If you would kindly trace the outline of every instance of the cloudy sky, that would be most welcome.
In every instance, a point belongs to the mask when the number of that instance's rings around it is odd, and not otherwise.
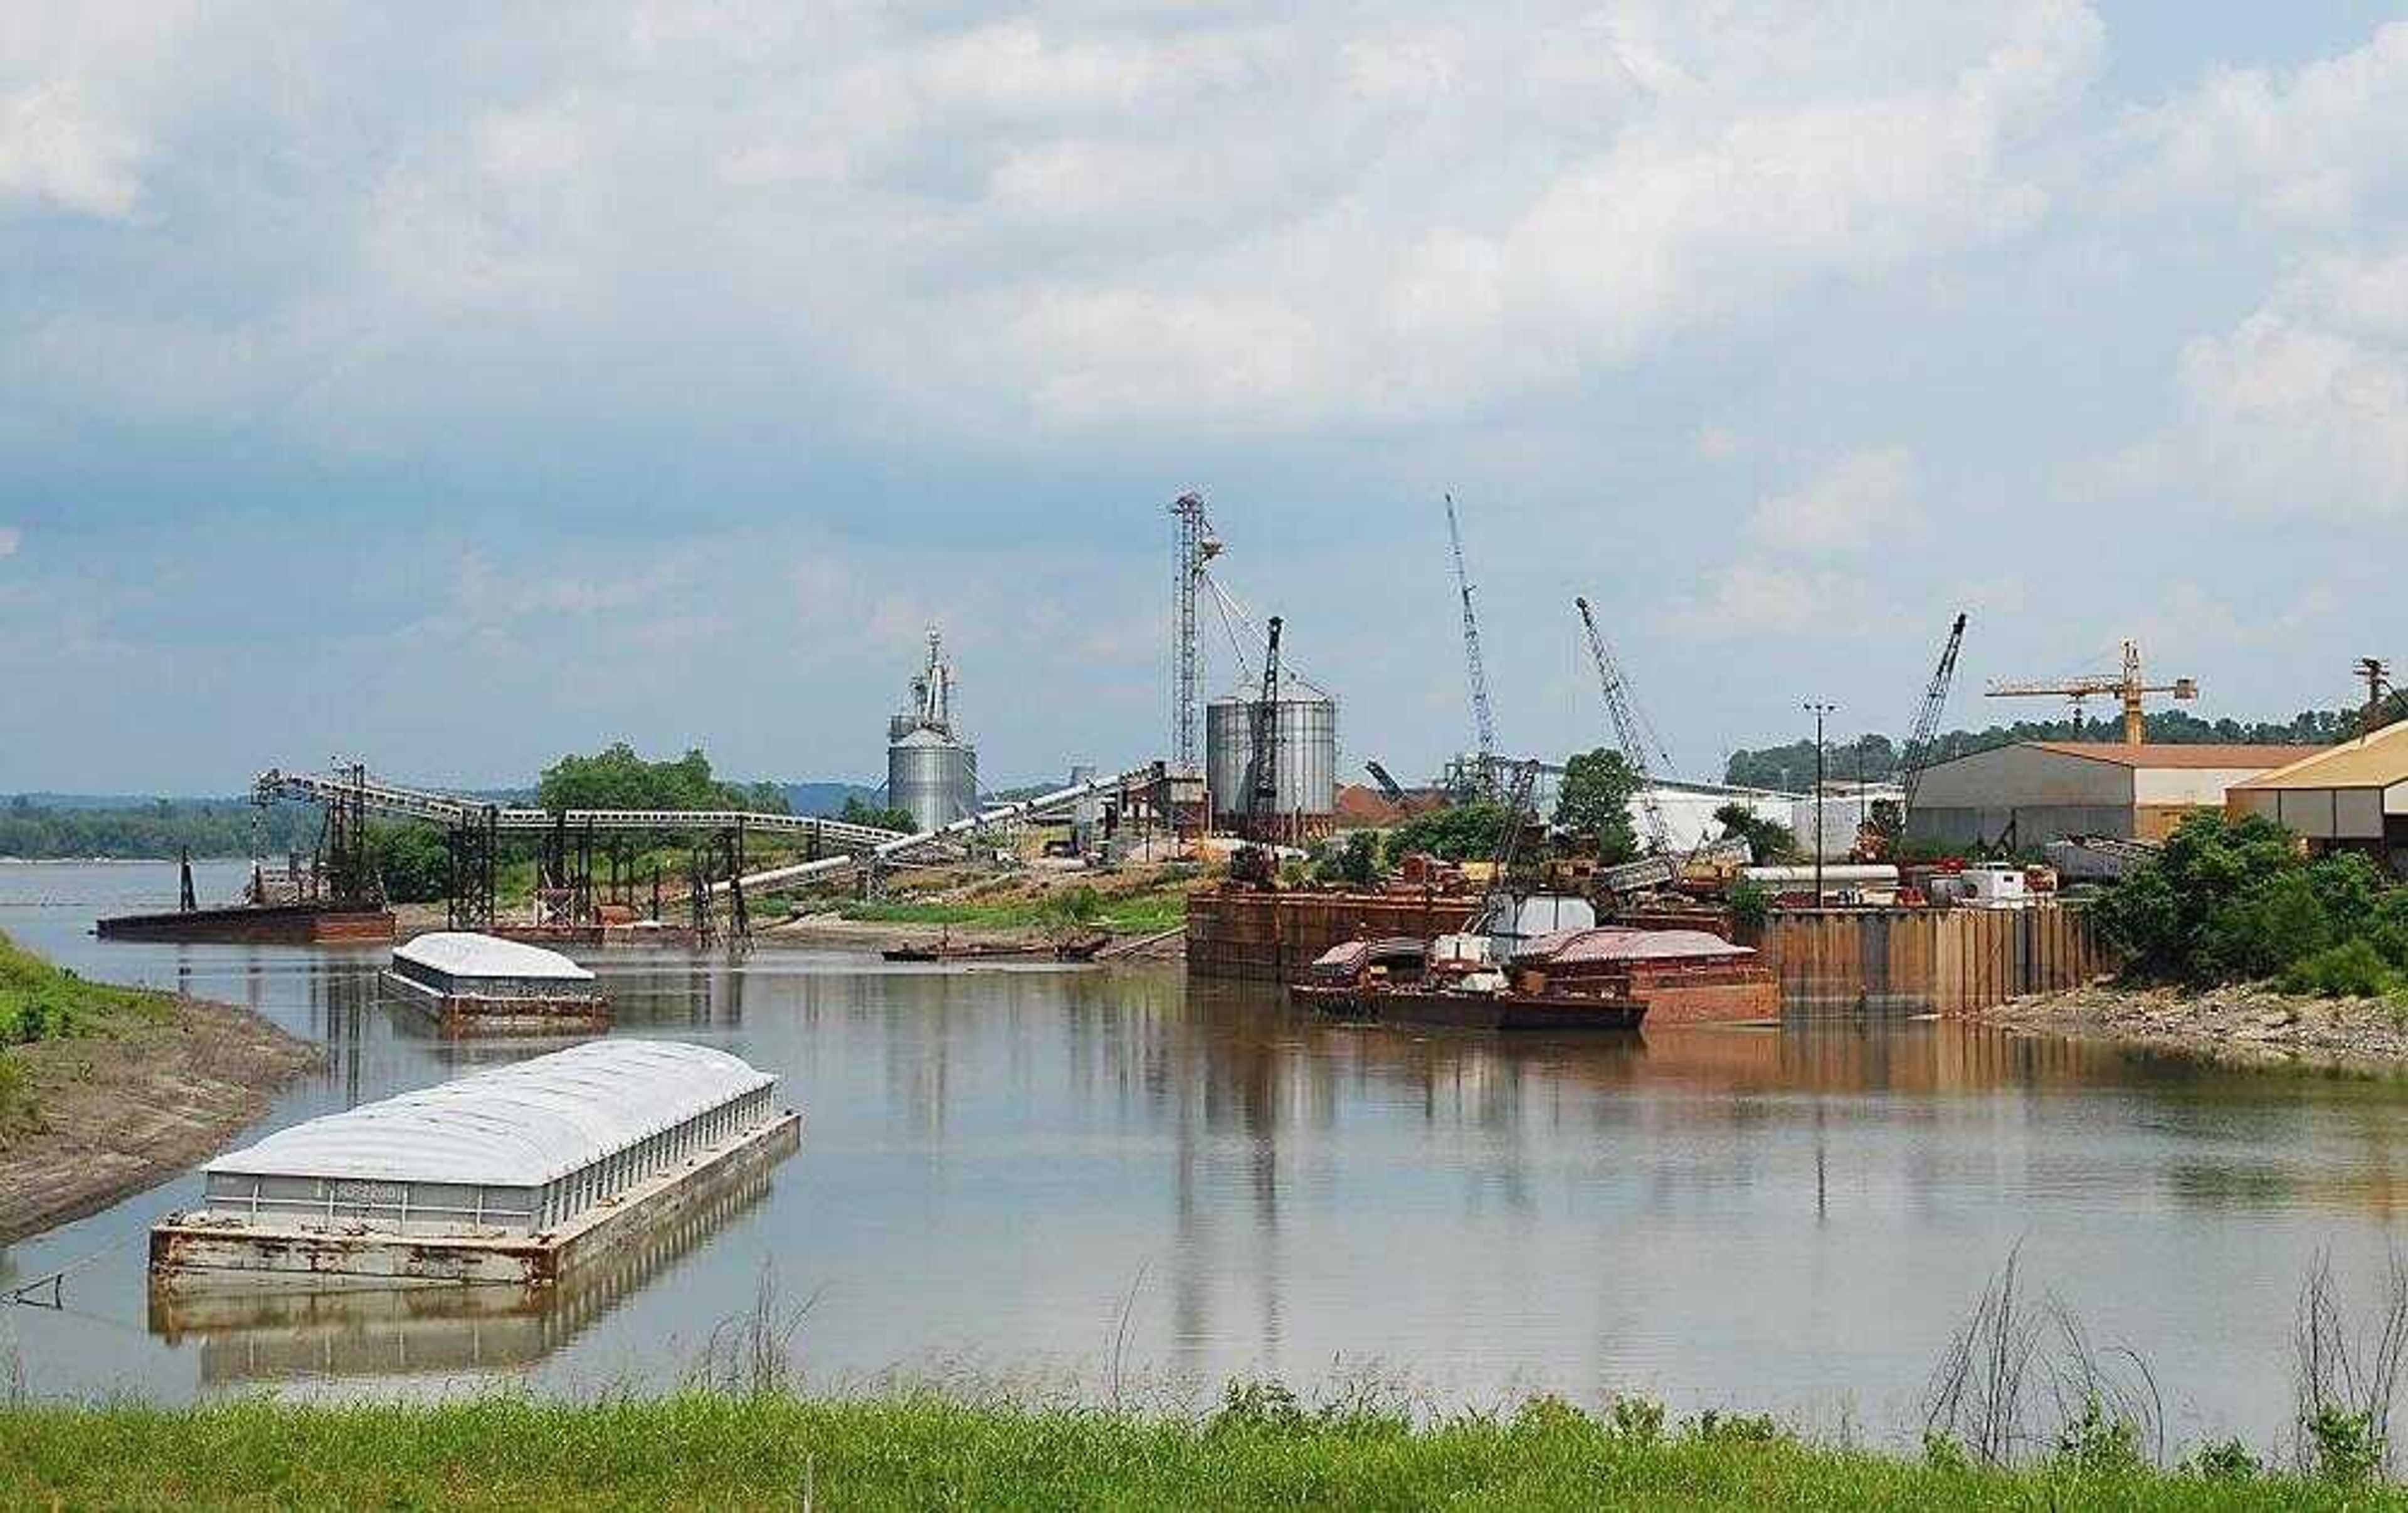
[[[2408,497],[2408,24],[2376,5],[1661,3],[1461,6],[705,4],[416,7],[34,3],[0,33],[0,788],[209,792],[343,752],[424,781],[519,781],[554,755],[619,737],[779,777],[877,774],[883,725],[931,622],[947,629],[986,774],[1003,782],[1159,755],[1166,740],[1171,496],[1207,493],[1240,598],[1288,619],[1291,655],[1340,698],[1346,755],[1419,774],[1468,736],[1440,491],[1462,502],[1506,742],[1557,751],[1603,731],[1570,598],[1599,604],[1641,699],[1686,769],[1797,731],[1802,699],[1836,700],[1842,728],[1902,727],[1953,611],[1971,612],[1958,717],[2017,713],[1976,696],[1984,679],[2085,670],[2137,635],[2158,670],[2200,679],[2202,713],[2272,716],[2347,699],[2352,657],[2408,654],[2390,548]]]

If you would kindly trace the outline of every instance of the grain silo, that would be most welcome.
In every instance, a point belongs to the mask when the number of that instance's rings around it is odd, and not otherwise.
[[[928,830],[977,814],[978,787],[975,747],[960,737],[953,715],[953,668],[942,656],[939,633],[929,631],[927,662],[911,682],[910,704],[889,720],[887,803],[909,812],[917,829]]]
[[[1334,826],[1337,759],[1337,706],[1329,697],[1291,688],[1271,705],[1272,790],[1275,795],[1268,820],[1268,834],[1280,840],[1303,841],[1327,833]],[[1206,710],[1206,775],[1215,829],[1249,829],[1257,698],[1232,696],[1212,701]]]

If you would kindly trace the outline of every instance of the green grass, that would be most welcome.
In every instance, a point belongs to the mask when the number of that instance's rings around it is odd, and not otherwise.
[[[798,1507],[853,1508],[1265,1507],[1466,1508],[1913,1508],[2155,1507],[2183,1509],[2403,1507],[2400,1492],[2260,1476],[2223,1480],[2136,1468],[2087,1473],[2064,1461],[2013,1474],[1802,1444],[1750,1419],[1668,1433],[1612,1426],[1546,1400],[1507,1419],[1468,1418],[1416,1431],[1396,1417],[1298,1412],[1282,1393],[1202,1419],[1126,1416],[1091,1410],[982,1407],[916,1397],[827,1401],[695,1393],[578,1405],[504,1396],[428,1405],[320,1406],[256,1400],[182,1410],[129,1404],[0,1408],[0,1504],[14,1506],[197,1507]]]
[[[1185,893],[1182,887],[1098,898],[1096,914],[1082,919],[1064,910],[1057,901],[1019,899],[988,902],[968,901],[936,902],[903,901],[847,903],[838,911],[846,919],[872,922],[971,926],[1003,929],[1045,926],[1090,925],[1129,934],[1153,933],[1176,928],[1185,919]]]
[[[171,1000],[155,992],[89,982],[26,951],[0,932],[0,1046],[103,1033],[136,1023],[157,1023],[168,1016]]]

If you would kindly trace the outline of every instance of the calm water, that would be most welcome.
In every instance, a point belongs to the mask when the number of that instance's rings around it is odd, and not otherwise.
[[[516,1295],[261,1301],[153,1313],[142,1277],[141,1231],[198,1189],[190,1177],[0,1254],[0,1277],[107,1253],[69,1280],[66,1313],[0,1308],[35,1391],[132,1391],[169,1400],[227,1391],[428,1391],[506,1378],[562,1391],[675,1379],[771,1267],[787,1299],[816,1295],[796,1347],[814,1381],[840,1385],[885,1371],[1102,1391],[1118,1316],[1127,1307],[1125,1375],[1166,1391],[1249,1372],[1325,1386],[1367,1373],[1412,1383],[1435,1404],[1490,1403],[1544,1387],[1590,1402],[1612,1391],[1785,1412],[1815,1425],[1900,1431],[1950,1328],[2011,1247],[2105,1340],[2142,1350],[2166,1387],[2175,1432],[2272,1435],[2285,1416],[2292,1300],[2318,1248],[2361,1282],[2380,1266],[2408,1180],[2408,1084],[2214,1072],[2186,1062],[1918,1022],[1553,1042],[1326,1028],[1258,991],[1183,983],[1174,971],[905,969],[846,954],[765,947],[742,961],[617,953],[595,958],[626,1033],[719,1045],[777,1074],[809,1117],[802,1152],[699,1223],[532,1307]],[[329,1066],[282,1097],[262,1130],[543,1047],[441,1045],[374,990],[381,952],[101,944],[87,933],[95,915],[173,901],[169,866],[0,866],[0,929],[82,972],[246,1003],[330,1049]],[[231,895],[238,869],[204,875],[204,895]]]

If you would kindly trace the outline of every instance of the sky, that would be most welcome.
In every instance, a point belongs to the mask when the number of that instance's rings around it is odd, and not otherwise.
[[[762,5],[610,0],[578,7],[30,3],[0,29],[0,790],[234,792],[256,771],[356,756],[397,779],[494,785],[617,738],[754,778],[878,777],[885,723],[936,625],[958,663],[958,707],[993,783],[1154,759],[1168,744],[1173,497],[1199,489],[1226,546],[1220,579],[1340,703],[1341,762],[1422,775],[1471,739],[1441,494],[1461,504],[1503,744],[1557,754],[1608,736],[1571,599],[1586,594],[1681,771],[1713,776],[1728,749],[1797,739],[1820,699],[1841,732],[1906,727],[1952,615],[1971,615],[1951,724],[2060,714],[2057,702],[1985,699],[1985,682],[2102,670],[2136,637],[2155,675],[2198,679],[2200,714],[2270,718],[2349,701],[2356,657],[2408,655],[2392,564],[2408,483],[2408,16],[2376,5],[1714,3],[1435,5]],[[1207,692],[1236,685],[1227,636],[1209,615]]]

